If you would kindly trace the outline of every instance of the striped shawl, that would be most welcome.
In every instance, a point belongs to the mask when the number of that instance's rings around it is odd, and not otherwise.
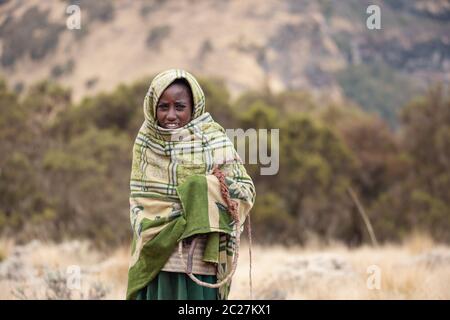
[[[206,234],[208,239],[203,257],[204,261],[217,264],[217,277],[220,281],[229,271],[235,246],[234,222],[227,212],[226,205],[221,195],[219,181],[212,173],[214,166],[218,166],[225,175],[231,199],[237,201],[241,227],[255,200],[255,188],[230,140],[222,127],[213,120],[210,114],[205,112],[205,98],[203,92],[195,78],[184,70],[168,70],[156,76],[150,86],[144,101],[144,110],[145,120],[134,142],[130,189],[130,218],[133,231],[133,237],[128,277],[127,299],[134,299],[140,289],[146,286],[160,271],[181,240],[200,234]],[[191,122],[179,129],[164,129],[158,126],[156,119],[156,108],[158,100],[165,89],[175,80],[180,78],[186,79],[190,85],[193,96],[193,116]],[[229,293],[230,283],[219,288],[219,299],[226,299]]]

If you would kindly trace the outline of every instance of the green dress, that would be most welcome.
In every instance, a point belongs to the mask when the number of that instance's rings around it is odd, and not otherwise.
[[[140,290],[139,291],[136,298],[138,300],[217,300],[217,289],[204,287],[197,284],[184,273],[170,272],[160,271],[158,275],[145,287]],[[199,280],[210,283],[216,283],[218,278],[214,275],[195,275]]]

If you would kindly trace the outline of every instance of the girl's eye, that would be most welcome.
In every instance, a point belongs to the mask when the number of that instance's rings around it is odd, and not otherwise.
[[[176,108],[179,112],[180,111],[184,110],[185,106],[183,105],[177,105]]]
[[[161,110],[167,110],[168,108],[168,106],[164,104],[162,105],[158,105],[158,107],[157,108]]]

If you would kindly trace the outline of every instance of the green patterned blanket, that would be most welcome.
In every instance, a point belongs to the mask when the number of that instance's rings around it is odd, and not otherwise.
[[[197,234],[208,234],[208,240],[203,259],[208,262],[217,263],[217,277],[219,281],[225,277],[231,267],[232,258],[235,248],[234,244],[236,235],[233,229],[234,222],[228,214],[226,205],[221,195],[219,181],[211,172],[216,165],[225,175],[230,197],[238,203],[238,210],[241,227],[255,200],[255,190],[254,185],[233,145],[226,135],[224,129],[212,119],[211,115],[205,112],[205,98],[203,92],[195,78],[184,70],[169,70],[154,77],[144,101],[144,110],[145,120],[135,140],[130,185],[130,218],[133,231],[132,252],[128,276],[127,299],[134,299],[138,291],[145,286],[157,275],[177,246],[179,241]],[[190,85],[194,99],[193,120],[182,128],[170,130],[159,127],[155,118],[158,99],[165,89],[175,80],[181,78],[186,79]],[[219,289],[219,299],[227,299],[230,282]]]

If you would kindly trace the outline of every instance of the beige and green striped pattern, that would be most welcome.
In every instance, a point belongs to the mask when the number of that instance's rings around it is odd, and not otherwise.
[[[184,70],[167,70],[154,78],[144,100],[144,110],[145,120],[139,131],[134,144],[130,188],[130,217],[133,233],[132,250],[128,278],[127,299],[134,299],[138,290],[152,280],[165,265],[174,251],[179,241],[195,234],[208,234],[203,260],[217,264],[217,275],[219,280],[225,275],[231,266],[231,260],[234,248],[233,222],[229,216],[220,193],[219,182],[211,173],[216,164],[225,174],[231,198],[237,201],[239,205],[238,209],[242,225],[255,200],[255,191],[254,186],[224,129],[212,119],[211,115],[205,112],[205,98],[203,92],[194,77]],[[185,78],[190,84],[194,100],[193,120],[183,128],[173,130],[161,129],[155,119],[157,101],[162,93],[177,78]],[[219,289],[220,299],[226,299],[229,289],[229,285]]]

